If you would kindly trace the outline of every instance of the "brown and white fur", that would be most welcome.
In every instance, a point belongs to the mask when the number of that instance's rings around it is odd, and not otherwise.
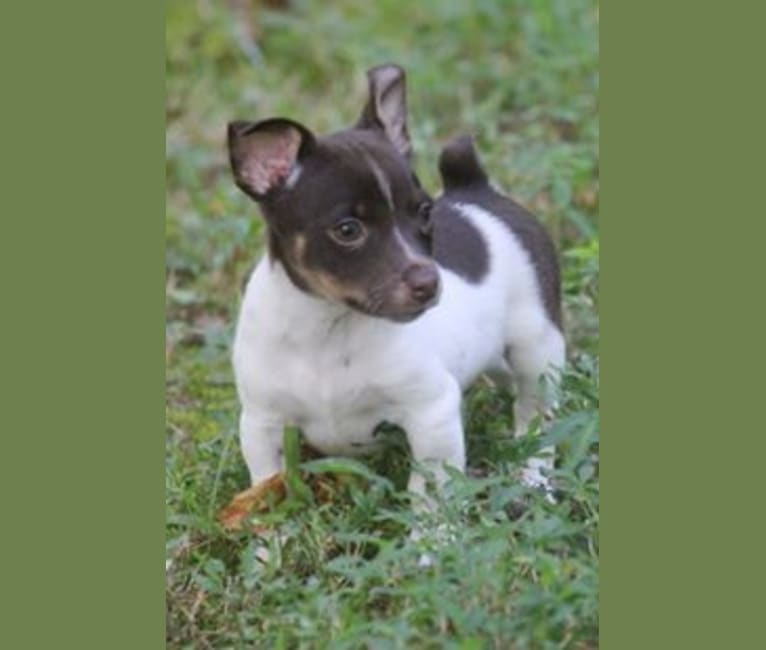
[[[515,433],[524,434],[533,418],[551,405],[538,389],[541,375],[557,376],[565,361],[565,344],[561,329],[559,271],[553,244],[540,224],[517,204],[492,189],[468,138],[459,138],[444,150],[439,163],[446,191],[433,203],[411,170],[404,71],[389,64],[369,71],[369,99],[355,127],[317,138],[305,126],[285,118],[229,125],[229,151],[236,184],[258,203],[267,223],[269,250],[248,281],[234,341],[233,360],[241,409],[240,431],[242,451],[254,484],[282,469],[282,433],[285,425],[297,425],[310,445],[323,453],[357,455],[375,446],[374,432],[381,422],[397,423],[405,430],[414,462],[444,481],[446,465],[464,471],[466,461],[461,406],[462,392],[483,372],[512,383],[515,393]],[[551,459],[531,459],[522,477],[529,483],[548,485],[543,468],[551,466]],[[409,490],[424,493],[423,473],[412,472]]]

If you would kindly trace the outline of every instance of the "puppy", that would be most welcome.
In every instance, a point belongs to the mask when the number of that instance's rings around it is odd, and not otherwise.
[[[282,434],[285,424],[299,426],[311,447],[330,455],[357,455],[375,446],[375,432],[382,422],[399,424],[406,432],[413,459],[426,472],[412,471],[408,489],[424,494],[426,473],[443,482],[447,466],[465,470],[465,446],[461,412],[462,391],[484,371],[515,384],[515,433],[524,434],[532,418],[548,405],[537,389],[540,376],[563,365],[565,346],[561,328],[559,274],[553,244],[537,221],[516,204],[492,190],[468,138],[459,139],[446,148],[439,162],[446,192],[433,204],[411,168],[404,71],[396,65],[383,65],[368,71],[369,95],[359,121],[352,128],[319,138],[300,123],[280,117],[259,122],[232,122],[228,128],[229,156],[236,184],[259,205],[267,226],[268,252],[248,281],[235,334],[233,362],[242,409],[240,423],[241,448],[254,484],[283,469]],[[527,482],[543,483],[539,462],[526,468]]]

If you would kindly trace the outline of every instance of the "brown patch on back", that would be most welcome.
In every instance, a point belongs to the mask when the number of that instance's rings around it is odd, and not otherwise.
[[[439,263],[459,273],[471,281],[479,281],[487,271],[486,247],[480,235],[467,220],[459,220],[455,204],[464,203],[477,205],[500,220],[518,240],[527,253],[534,268],[541,296],[549,318],[562,330],[560,270],[556,250],[550,235],[535,217],[512,199],[498,192],[490,186],[487,176],[480,162],[471,137],[463,136],[455,139],[443,149],[439,162],[440,171],[446,192],[436,203],[435,214],[434,254]]]
[[[439,199],[435,204],[432,212],[433,228],[433,257],[442,266],[456,273],[469,283],[478,284],[483,280],[489,271],[489,251],[482,235],[476,228],[449,200]]]

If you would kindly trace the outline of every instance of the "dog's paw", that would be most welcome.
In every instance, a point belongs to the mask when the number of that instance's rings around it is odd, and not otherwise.
[[[264,546],[258,546],[254,553],[255,557],[261,564],[265,565],[269,564],[272,557],[272,553],[267,546],[263,545]]]
[[[446,522],[440,522],[431,525],[426,528],[421,526],[411,531],[410,536],[410,540],[416,544],[419,554],[417,564],[418,568],[423,569],[433,568],[438,562],[437,556],[440,550],[456,543],[457,535],[453,525]]]
[[[553,460],[549,458],[530,458],[527,462],[526,466],[521,470],[521,481],[525,486],[543,491],[547,501],[552,504],[556,503],[554,495],[553,487],[549,478],[545,473],[553,469]]]
[[[423,569],[427,569],[433,567],[435,564],[435,560],[433,556],[429,553],[421,553],[418,560],[418,568]]]

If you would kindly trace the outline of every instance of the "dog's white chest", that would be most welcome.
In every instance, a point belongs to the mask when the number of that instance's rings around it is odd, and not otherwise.
[[[275,321],[269,317],[271,310],[263,308],[272,295],[265,286],[258,307],[251,312],[247,308],[239,326],[234,360],[243,399],[247,401],[249,393],[257,397],[253,410],[277,414],[281,421],[300,427],[308,443],[323,453],[337,455],[362,454],[375,446],[374,432],[382,421],[395,421],[397,415],[396,396],[401,382],[400,377],[406,366],[392,358],[392,345],[377,344],[377,329],[391,327],[385,323],[373,323],[373,328],[360,331],[356,315],[319,322],[313,319],[287,321],[281,330],[273,327]],[[305,296],[297,296],[298,301],[313,300]]]
[[[309,354],[295,355],[288,353],[287,371],[279,383],[282,389],[276,396],[278,410],[291,414],[302,430],[309,444],[325,453],[346,455],[366,452],[375,446],[374,433],[379,423],[396,418],[395,405],[387,388],[370,376],[374,368],[369,359],[338,346]]]
[[[368,376],[369,364],[349,351],[335,347],[299,355],[288,352],[287,371],[282,378],[287,382],[276,398],[280,403],[277,408],[290,414],[303,432],[309,444],[325,453],[346,455],[367,452],[375,443],[373,434],[378,424],[394,416],[388,392]],[[281,356],[285,362],[285,350]]]

